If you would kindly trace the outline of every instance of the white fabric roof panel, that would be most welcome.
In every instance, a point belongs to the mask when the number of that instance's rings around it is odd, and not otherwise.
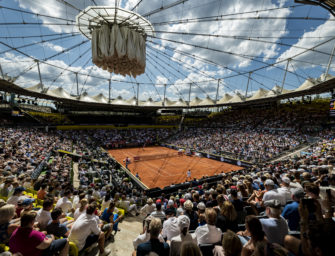
[[[180,99],[173,104],[173,106],[187,106],[187,104],[184,100],[180,98]]]
[[[196,96],[192,101],[191,99],[190,106],[198,106],[199,104],[202,100]]]
[[[89,96],[87,92],[85,92],[81,94],[78,100],[80,101],[89,102],[94,102],[94,103],[96,102],[94,98],[93,100],[93,98]]]
[[[101,103],[107,104],[108,102],[108,98],[107,98],[101,93],[97,95],[93,97],[92,97],[96,102]]]
[[[236,103],[243,102],[243,100],[241,96],[242,95],[239,95],[238,93],[234,95],[228,102],[229,103]]]
[[[30,87],[26,88],[27,90],[39,93],[42,93],[43,89],[43,85],[42,87],[41,83],[39,83],[35,85]]]
[[[304,83],[300,85],[301,86],[294,91],[300,91],[304,90],[309,89],[318,83],[317,82],[316,80],[312,78],[307,78],[309,79],[306,79]]]
[[[232,99],[233,95],[232,97],[231,95],[226,93],[217,103],[218,104],[223,104],[228,103],[229,100]]]
[[[71,96],[69,93],[62,88],[60,87],[57,88],[52,90],[48,90],[46,94],[50,96],[56,97],[59,98],[67,99],[76,100],[76,98]]]
[[[124,100],[123,99],[121,96],[118,96],[117,98],[111,101],[111,104],[120,105],[127,105],[127,102]]]
[[[206,98],[199,103],[199,105],[205,105],[203,106],[210,105],[214,105],[215,103],[214,99],[213,101],[208,95]]]
[[[263,98],[267,95],[269,91],[262,88],[259,88],[251,97],[247,99],[248,101],[253,100],[257,100]]]

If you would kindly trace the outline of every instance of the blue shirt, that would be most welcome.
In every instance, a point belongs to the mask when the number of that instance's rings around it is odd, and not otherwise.
[[[299,203],[295,201],[285,206],[283,212],[282,211],[282,216],[288,221],[288,225],[291,231],[296,231],[300,229],[300,225],[299,224],[300,220],[299,209]]]
[[[108,223],[110,223],[110,218],[112,215],[114,220],[114,214],[113,212],[109,212],[107,207],[102,214],[101,217],[101,219],[107,222]]]

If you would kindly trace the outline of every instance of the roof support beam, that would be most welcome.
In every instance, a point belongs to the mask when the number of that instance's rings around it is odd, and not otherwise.
[[[39,61],[37,60],[35,60],[37,64],[38,71],[40,83],[42,89],[43,91],[43,86],[41,74],[40,69]]]
[[[2,78],[5,79],[4,74],[0,63],[0,73]]]
[[[161,105],[165,106],[166,94],[166,89],[167,85],[165,83],[164,86],[164,93],[163,104]]]
[[[333,57],[335,50],[335,43],[334,41],[334,46],[331,53],[328,64],[326,69],[325,76],[323,81],[325,81],[327,77],[330,67],[330,66],[332,62]]]
[[[111,98],[111,79],[109,79],[109,89],[108,100],[108,104],[110,104]]]
[[[190,106],[191,90],[192,88],[192,83],[189,84],[189,89],[188,102],[188,106]]]
[[[136,102],[136,106],[140,105],[139,104],[139,92],[140,86],[138,82],[137,85],[137,93]]]
[[[289,63],[291,59],[288,59],[287,61],[284,75],[281,87],[280,94],[282,93],[286,78],[288,67]]]
[[[219,89],[220,83],[220,79],[218,79],[217,87],[215,101],[215,105],[217,103],[219,95]]]
[[[247,98],[247,96],[249,85],[252,72],[249,72],[249,74],[246,87],[245,98]]]
[[[78,73],[75,73],[76,82],[77,94],[78,98],[80,96],[79,93],[79,88],[78,77]]]

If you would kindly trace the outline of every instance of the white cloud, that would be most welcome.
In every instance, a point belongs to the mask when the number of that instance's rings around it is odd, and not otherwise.
[[[44,46],[54,51],[59,52],[63,51],[65,48],[59,45],[56,45],[49,42],[46,42],[42,44]]]

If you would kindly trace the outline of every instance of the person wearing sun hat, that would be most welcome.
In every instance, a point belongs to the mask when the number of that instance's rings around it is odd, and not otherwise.
[[[186,241],[190,241],[195,243],[196,245],[197,241],[195,235],[188,232],[190,225],[190,220],[186,215],[182,215],[178,217],[178,221],[180,230],[180,235],[176,236],[171,239],[170,250],[170,256],[176,256],[180,255],[180,252],[181,244]]]

